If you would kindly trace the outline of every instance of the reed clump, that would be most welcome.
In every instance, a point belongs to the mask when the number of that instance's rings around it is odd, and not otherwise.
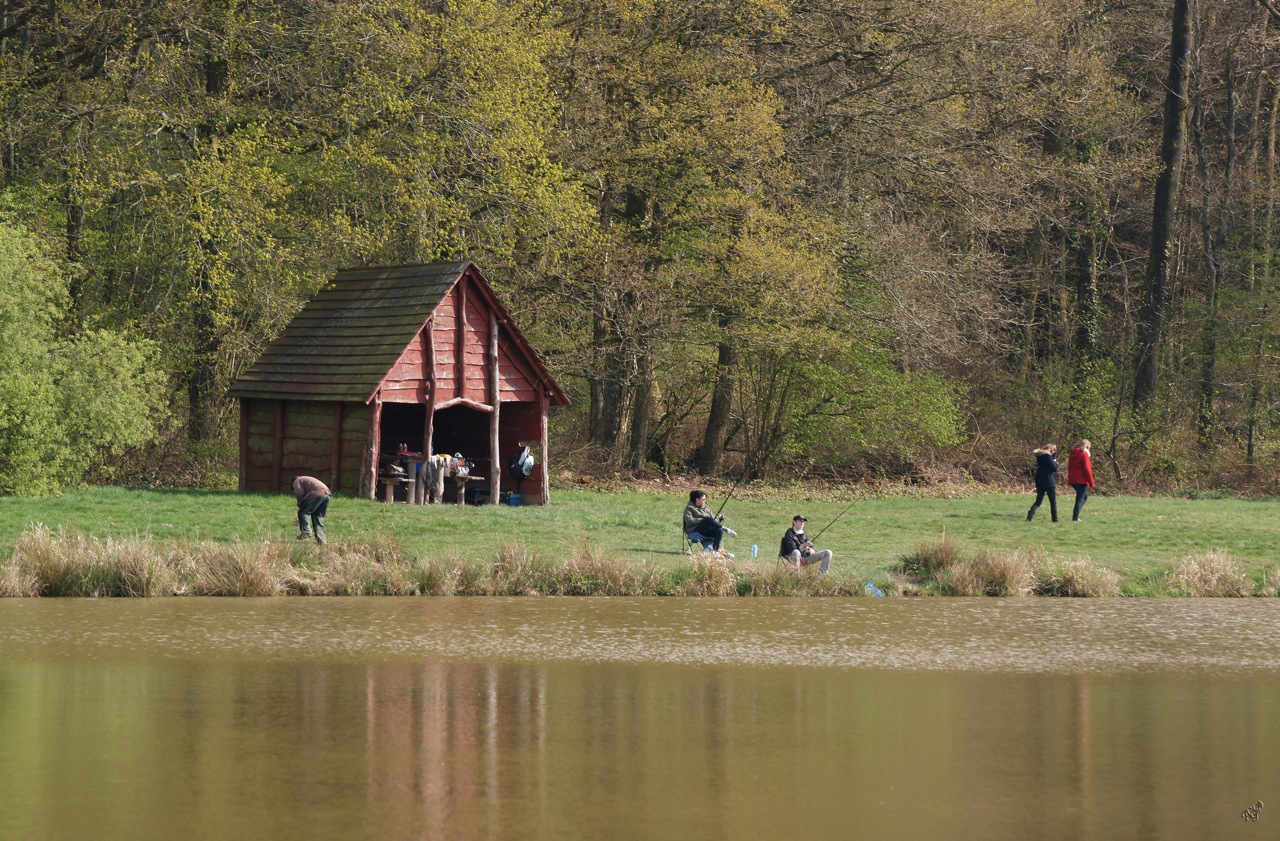
[[[1276,596],[1280,595],[1280,566],[1266,571],[1263,577],[1259,590],[1259,595],[1270,596]],[[0,587],[3,587],[3,580],[0,578]]]
[[[936,579],[948,570],[964,561],[961,551],[957,544],[945,536],[933,543],[926,542],[918,544],[913,551],[900,559],[897,571],[909,578],[924,581]]]
[[[1225,552],[1211,551],[1206,553],[1184,557],[1176,563],[1167,577],[1166,582],[1169,592],[1175,595],[1194,597],[1242,597],[1251,595],[1252,590],[1248,578]]]
[[[43,526],[35,526],[20,535],[0,577],[13,583],[5,587],[19,593],[46,596],[112,597],[146,597],[173,593],[179,578],[172,566],[143,539],[100,539],[79,532],[60,530],[56,533]]]
[[[190,544],[179,547],[173,556],[186,574],[184,592],[199,596],[272,596],[284,592],[282,583],[289,566],[289,554],[282,544],[262,543],[258,544]]]
[[[1031,595],[1036,585],[1032,559],[1028,552],[995,552],[983,551],[972,559],[952,564],[938,573],[935,577],[942,595],[965,596],[1016,596]]]
[[[1113,597],[1121,594],[1120,578],[1118,574],[1085,558],[1080,558],[1058,563],[1040,563],[1035,568],[1036,593],[1047,596],[1074,597]]]

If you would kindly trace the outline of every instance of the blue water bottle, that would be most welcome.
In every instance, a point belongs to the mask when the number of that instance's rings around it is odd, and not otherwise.
[[[758,545],[753,543],[751,547],[751,558],[755,560],[758,556]]]

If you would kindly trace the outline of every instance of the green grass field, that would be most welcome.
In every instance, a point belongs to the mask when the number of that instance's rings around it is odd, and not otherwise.
[[[1031,495],[981,494],[952,499],[893,496],[861,500],[819,537],[818,546],[835,550],[835,571],[876,580],[922,543],[937,543],[944,535],[967,553],[1035,548],[1054,560],[1090,559],[1133,582],[1188,556],[1209,551],[1225,552],[1244,571],[1255,577],[1280,563],[1280,500],[1090,497],[1081,522],[1070,522],[1071,492],[1060,498],[1060,522],[1051,523],[1045,505],[1032,523],[1024,521]],[[546,560],[558,560],[589,541],[592,549],[629,561],[676,567],[685,559],[679,525],[686,495],[630,491],[555,490],[550,506],[507,507],[407,506],[336,497],[326,520],[331,541],[365,541],[391,537],[409,557],[489,559],[513,541]],[[72,529],[102,538],[153,538],[158,540],[249,541],[290,539],[295,535],[293,497],[209,491],[177,491],[98,488],[47,499],[0,498],[0,556],[8,556],[18,535],[35,524]],[[749,557],[751,543],[758,543],[761,559],[772,558],[793,513],[808,516],[810,534],[823,530],[848,502],[733,499],[724,509],[728,522],[739,534],[724,545],[741,560]],[[720,505],[713,490],[711,507]]]

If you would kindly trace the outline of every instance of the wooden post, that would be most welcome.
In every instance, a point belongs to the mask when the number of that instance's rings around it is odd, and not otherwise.
[[[422,449],[424,460],[419,472],[424,474],[431,470],[430,457],[433,453],[434,418],[437,390],[435,347],[434,336],[435,317],[434,313],[427,321],[425,327],[425,337],[424,358],[426,367],[427,393],[425,397],[425,412],[424,433]],[[422,504],[430,503],[430,482],[425,474],[423,478],[423,493]]]
[[[500,386],[498,348],[498,325],[496,315],[491,310],[489,321],[490,334],[489,338],[488,359],[490,370],[490,401],[492,408],[490,423],[490,479],[489,504],[497,504],[499,500],[502,464],[501,460],[499,435],[500,427]]]
[[[282,492],[284,426],[285,422],[285,402],[283,399],[276,401],[274,441],[274,492]]]
[[[360,498],[374,499],[377,486],[377,477],[379,465],[380,433],[380,427],[382,404],[380,391],[374,395],[371,410],[369,432],[362,462],[362,472],[359,490]]]
[[[545,388],[541,388],[539,392],[540,428],[540,444],[542,463],[541,489],[543,505],[549,503],[549,481],[548,428],[549,396]]]

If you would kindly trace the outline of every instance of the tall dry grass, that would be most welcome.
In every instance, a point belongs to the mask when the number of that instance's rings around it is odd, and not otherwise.
[[[1093,597],[1118,596],[1121,592],[1119,575],[1086,559],[1058,563],[1052,562],[1034,547],[1012,552],[983,551],[967,559],[957,546],[944,538],[936,544],[920,544],[910,555],[903,557],[888,583],[891,591],[901,595],[917,595],[935,592],[942,595],[963,596],[1010,596],[1031,595]]]
[[[684,566],[672,568],[626,562],[584,541],[564,558],[544,559],[522,544],[509,542],[489,560],[407,558],[392,540],[317,545],[292,541],[249,543],[188,542],[162,543],[147,538],[103,539],[77,532],[36,526],[21,534],[10,557],[0,560],[0,596],[150,597],[168,595],[230,596],[325,595],[449,595],[760,596],[864,596],[865,581],[778,562],[733,563],[715,554],[695,553]],[[1113,596],[1121,594],[1119,575],[1086,559],[1052,563],[1034,549],[1011,552],[981,552],[968,559],[946,538],[936,544],[920,544],[884,584],[890,594]],[[1163,579],[1166,593],[1189,596],[1243,596],[1251,594],[1250,581],[1224,552],[1182,558]],[[1262,592],[1280,595],[1280,568],[1259,585]]]
[[[728,596],[743,595],[838,596],[863,595],[863,580],[819,575],[815,567],[798,571],[784,563],[735,564],[718,555],[696,552],[685,567],[673,569],[630,563],[583,542],[564,559],[546,560],[519,543],[509,542],[489,561],[457,558],[407,559],[393,540],[317,545],[292,541],[249,543],[184,542],[161,543],[147,539],[104,540],[81,533],[34,528],[23,534],[11,556],[0,564],[0,596],[77,596],[100,597],[180,595],[210,596],[463,595]]]
[[[898,567],[898,572],[912,579],[923,581],[934,580],[951,568],[964,562],[961,551],[957,544],[944,535],[936,542],[923,542],[917,545],[913,552],[901,558]]]
[[[1203,554],[1184,557],[1176,563],[1166,579],[1168,590],[1175,595],[1194,597],[1241,597],[1251,595],[1252,589],[1248,578],[1225,552],[1212,551]]]
[[[972,559],[955,563],[940,571],[935,577],[942,595],[965,596],[1018,596],[1029,595],[1034,591],[1036,582],[1032,558],[1026,551],[1010,552],[991,552],[983,551]]]
[[[1060,563],[1042,563],[1036,565],[1036,592],[1041,595],[1067,597],[1113,597],[1121,594],[1120,578],[1118,574],[1087,559],[1080,558]]]

